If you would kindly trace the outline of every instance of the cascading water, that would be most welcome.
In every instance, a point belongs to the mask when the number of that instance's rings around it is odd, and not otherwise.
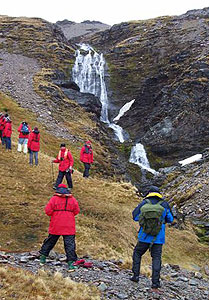
[[[155,170],[151,168],[149,162],[147,158],[146,152],[144,147],[141,143],[137,143],[136,145],[132,147],[131,152],[130,159],[129,157],[129,162],[132,163],[137,164],[139,167],[148,171],[155,175],[159,173],[155,171]]]
[[[104,78],[105,70],[105,60],[102,53],[98,54],[91,46],[84,44],[80,45],[80,50],[76,50],[76,58],[74,66],[72,70],[72,74],[73,80],[79,87],[81,92],[94,94],[96,96],[100,99],[102,106],[101,115],[100,120],[105,123],[114,130],[115,134],[120,142],[122,143],[125,141],[122,127],[114,123],[118,121],[131,107],[135,100],[134,99],[125,104],[120,110],[117,116],[114,118],[112,124],[109,120],[108,115],[108,100],[106,86]],[[142,144],[138,143],[132,148],[130,157],[129,162],[136,164],[141,168],[145,169],[153,174],[157,174],[156,170],[151,169],[147,158],[145,150]],[[84,55],[80,52],[83,50],[88,53]]]
[[[105,70],[105,60],[102,54],[98,54],[93,48],[88,45],[82,44],[80,49],[89,52],[85,55],[81,54],[81,50],[76,50],[76,60],[72,72],[72,76],[74,81],[79,87],[81,92],[89,93],[93,94],[99,98],[102,105],[101,115],[100,120],[105,123],[111,128],[113,129],[117,137],[122,144],[124,141],[123,130],[120,126],[110,122],[108,116],[108,100],[106,86],[104,78]]]

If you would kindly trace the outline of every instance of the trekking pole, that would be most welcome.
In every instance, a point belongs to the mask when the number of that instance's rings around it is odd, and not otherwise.
[[[52,169],[52,177],[53,183],[52,183],[53,185],[55,181],[54,176],[53,162],[51,163]]]

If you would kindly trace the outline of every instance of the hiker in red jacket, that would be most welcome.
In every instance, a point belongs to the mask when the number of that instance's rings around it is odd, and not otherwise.
[[[67,181],[68,187],[71,188],[73,187],[71,174],[72,172],[73,165],[74,161],[71,152],[67,149],[65,144],[61,144],[60,146],[60,150],[56,159],[51,162],[54,163],[59,163],[59,173],[54,187],[52,188],[56,189],[61,182],[62,184],[62,181],[65,175]]]
[[[71,270],[75,269],[74,263],[77,259],[75,240],[75,232],[76,234],[75,225],[75,217],[80,211],[80,209],[77,201],[72,195],[66,185],[60,183],[55,194],[49,201],[45,208],[45,213],[52,218],[50,220],[49,231],[49,235],[44,241],[40,251],[40,263],[44,264],[49,253],[53,248],[61,235],[63,236],[65,252],[66,252],[67,260],[68,265]]]
[[[37,127],[34,127],[33,131],[29,134],[29,137],[27,145],[29,154],[29,161],[30,165],[33,165],[33,155],[35,159],[35,164],[37,167],[38,163],[38,153],[40,149],[40,135],[39,131]]]
[[[23,153],[27,154],[27,150],[28,150],[27,146],[29,135],[31,131],[31,127],[29,126],[27,122],[23,121],[20,125],[18,129],[19,135],[18,146],[17,151],[20,152],[22,151],[22,145],[23,147]]]
[[[9,117],[10,116],[6,117],[6,122],[4,126],[3,133],[3,137],[5,140],[6,145],[6,149],[11,150],[11,143],[12,127],[12,122]]]
[[[83,162],[85,170],[84,168],[83,178],[84,177],[89,177],[89,172],[91,164],[92,162],[93,164],[93,152],[91,144],[90,140],[89,142],[88,140],[82,148],[80,152],[80,161]]]
[[[3,123],[4,116],[3,113],[0,112],[0,144],[2,141],[2,137],[3,127],[4,127],[2,123]]]
[[[1,137],[2,146],[6,144],[5,136],[4,138],[3,136],[3,131],[5,127],[6,121],[7,116],[8,118],[8,114],[3,115],[3,113],[0,118],[0,139]]]

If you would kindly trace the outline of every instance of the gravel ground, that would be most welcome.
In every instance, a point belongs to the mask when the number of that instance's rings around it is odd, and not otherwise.
[[[173,299],[192,300],[205,300],[209,299],[209,281],[203,278],[201,273],[197,272],[192,272],[181,268],[177,265],[171,265],[167,264],[162,267],[161,276],[162,294],[155,293],[150,289],[151,279],[143,275],[140,275],[139,283],[134,283],[129,280],[132,274],[131,270],[121,269],[122,260],[116,261],[100,261],[89,258],[85,260],[93,262],[93,267],[88,269],[80,266],[75,272],[68,272],[67,265],[65,262],[65,256],[52,251],[50,253],[50,257],[44,266],[39,265],[38,252],[31,251],[33,252],[19,253],[10,253],[0,252],[0,264],[6,264],[15,267],[20,267],[26,270],[29,270],[36,274],[40,268],[42,268],[53,273],[58,271],[62,273],[64,277],[69,277],[74,281],[96,286],[101,292],[101,299],[136,299],[140,300],[149,299],[156,299],[169,300]]]
[[[0,90],[14,98],[17,103],[22,107],[30,110],[37,115],[37,121],[45,125],[47,130],[58,137],[74,140],[76,138],[71,135],[63,125],[58,123],[58,121],[53,117],[52,113],[56,108],[56,104],[51,101],[47,101],[42,98],[34,91],[33,86],[33,78],[36,73],[40,72],[41,68],[38,63],[36,59],[30,58],[17,54],[11,54],[6,52],[0,51]]]

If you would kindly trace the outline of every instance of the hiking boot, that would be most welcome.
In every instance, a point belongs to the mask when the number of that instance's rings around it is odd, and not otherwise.
[[[152,293],[163,294],[163,291],[158,288],[151,288],[151,290],[150,290]]]
[[[45,255],[41,255],[40,258],[40,264],[45,264],[46,262],[46,256]]]
[[[139,276],[136,276],[134,275],[130,278],[128,278],[132,281],[138,283],[139,281]]]
[[[71,270],[72,271],[77,269],[77,266],[74,266],[74,261],[68,261],[68,270]]]

